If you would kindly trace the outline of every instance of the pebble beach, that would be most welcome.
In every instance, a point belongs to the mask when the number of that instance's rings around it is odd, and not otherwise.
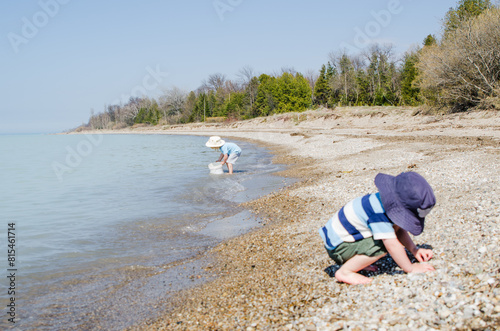
[[[368,107],[352,107],[284,114],[238,122],[204,124],[170,125],[124,129],[119,133],[139,133],[217,135],[227,139],[248,140],[267,147],[275,154],[275,162],[288,164],[288,169],[278,175],[299,178],[296,183],[257,200],[245,203],[244,207],[260,217],[263,226],[241,236],[224,241],[200,258],[214,261],[190,277],[208,280],[201,285],[181,292],[169,303],[169,308],[160,319],[147,321],[130,329],[139,330],[499,330],[500,324],[500,113],[493,111],[472,112],[443,115],[421,115],[416,108]],[[415,171],[424,176],[434,189],[437,205],[426,219],[424,232],[413,239],[416,244],[433,250],[434,257],[430,262],[437,271],[421,274],[405,274],[389,256],[377,261],[378,271],[366,273],[373,281],[369,284],[355,286],[337,282],[333,276],[337,267],[327,255],[318,232],[332,214],[353,198],[377,191],[373,181],[378,172],[396,175],[405,171]]]

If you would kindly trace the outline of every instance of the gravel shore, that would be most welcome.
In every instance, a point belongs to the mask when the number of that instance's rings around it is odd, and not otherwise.
[[[265,226],[247,234],[224,242],[206,254],[215,258],[215,262],[205,269],[206,274],[218,276],[202,286],[181,293],[161,319],[141,325],[135,329],[160,330],[498,330],[500,326],[500,112],[474,112],[439,116],[417,115],[415,109],[370,107],[310,111],[298,114],[287,114],[227,124],[188,125],[133,129],[128,132],[179,134],[218,135],[226,139],[248,139],[267,146],[276,154],[276,161],[291,165],[282,175],[300,178],[298,183],[245,205],[265,221]],[[430,263],[436,268],[435,272],[423,274],[405,274],[389,256],[377,262],[380,271],[368,275],[374,280],[368,285],[353,286],[337,282],[332,276],[336,267],[325,252],[318,230],[336,210],[355,197],[377,191],[372,179],[380,172],[394,175],[411,170],[422,174],[434,189],[438,204],[427,218],[424,234],[413,238],[416,244],[432,248],[434,256]]]

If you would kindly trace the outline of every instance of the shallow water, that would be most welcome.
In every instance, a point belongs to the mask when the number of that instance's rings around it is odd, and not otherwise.
[[[271,174],[283,168],[271,162],[271,155],[264,149],[245,142],[237,142],[244,150],[235,167],[235,175],[209,175],[208,164],[216,160],[219,154],[203,146],[208,137],[153,135],[30,135],[24,136],[0,136],[1,167],[4,171],[2,176],[1,209],[6,234],[8,223],[15,223],[16,249],[16,323],[12,324],[4,317],[0,322],[0,328],[15,327],[24,330],[88,328],[122,329],[148,318],[154,318],[159,311],[166,309],[163,300],[176,290],[197,284],[205,279],[190,276],[203,274],[200,264],[191,260],[222,240],[242,233],[260,224],[258,219],[237,207],[238,203],[254,199],[287,184],[285,179]],[[10,295],[2,295],[1,303],[6,315]],[[9,286],[7,280],[1,284],[1,291],[6,294]],[[9,269],[6,255],[2,262],[4,271]],[[1,245],[7,247],[7,236],[3,235]]]

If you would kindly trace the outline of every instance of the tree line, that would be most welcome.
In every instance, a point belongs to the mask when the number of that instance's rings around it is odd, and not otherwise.
[[[157,99],[133,97],[125,104],[107,106],[103,112],[91,115],[87,126],[93,129],[122,128],[141,123],[155,125],[161,123],[167,124],[245,119],[293,111],[298,112],[317,107],[356,106],[414,106],[423,105],[448,111],[462,111],[476,106],[499,108],[500,78],[500,8],[487,0],[460,0],[455,8],[450,8],[443,20],[443,36],[428,35],[421,45],[406,52],[402,57],[398,58],[391,45],[375,44],[359,54],[349,54],[346,50],[329,53],[327,62],[316,72],[299,73],[292,68],[284,68],[272,74],[256,74],[250,66],[240,69],[237,80],[231,80],[221,73],[211,74],[195,91],[185,92],[174,86]]]

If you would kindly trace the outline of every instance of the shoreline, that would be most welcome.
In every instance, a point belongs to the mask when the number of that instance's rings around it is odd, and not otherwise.
[[[119,330],[158,316],[167,308],[165,296],[175,294],[176,290],[199,285],[206,277],[191,277],[195,271],[200,276],[200,271],[208,261],[200,258],[198,250],[202,252],[226,239],[239,235],[261,225],[261,221],[249,212],[237,207],[240,203],[273,191],[290,182],[271,174],[285,167],[271,163],[272,155],[266,149],[241,141],[241,145],[247,152],[247,165],[237,177],[213,176],[207,173],[205,158],[212,158],[211,154],[205,154],[204,137],[145,137],[148,141],[163,141],[168,144],[172,141],[194,146],[200,158],[196,162],[195,177],[202,180],[193,181],[193,177],[187,177],[188,184],[179,199],[193,201],[184,213],[176,209],[178,214],[167,216],[156,212],[148,213],[154,217],[134,217],[123,226],[113,226],[114,234],[121,232],[121,236],[106,235],[114,248],[121,247],[120,251],[127,250],[122,264],[116,254],[105,256],[102,263],[76,264],[71,272],[66,268],[54,269],[52,283],[44,282],[42,286],[35,281],[30,283],[35,290],[28,292],[38,299],[24,304],[23,314],[17,324],[30,329],[65,325],[80,328],[99,328]],[[130,150],[129,144],[134,145],[135,137],[118,137],[118,142],[125,138],[123,146]],[[56,139],[64,145],[71,141],[78,141],[85,138],[75,136]],[[111,136],[109,144],[102,152],[107,155],[117,149]],[[154,253],[134,254],[140,250],[129,248],[142,246]],[[141,245],[126,244],[131,237],[136,242],[145,238]],[[56,323],[53,317],[60,311],[67,312],[59,314]],[[131,166],[125,157],[120,163]],[[119,218],[126,215],[119,212],[114,214]],[[170,238],[180,238],[174,245]],[[166,163],[164,169],[175,170]],[[233,193],[229,195],[223,193],[228,189]],[[115,186],[114,180],[105,184]],[[129,156],[138,156],[134,150]],[[170,183],[171,176],[166,176]],[[52,302],[49,307],[45,302]],[[27,281],[29,274],[25,271]],[[186,152],[184,147],[180,151]],[[199,187],[193,183],[200,183]],[[144,186],[151,189],[151,185]]]
[[[126,133],[198,134],[251,139],[269,146],[280,161],[291,165],[283,174],[303,178],[300,182],[244,205],[269,221],[266,226],[218,245],[210,253],[219,261],[206,269],[217,278],[199,287],[180,293],[172,310],[150,325],[140,325],[130,329],[200,329],[297,329],[304,330],[353,328],[402,330],[410,328],[433,329],[493,329],[500,325],[500,250],[495,242],[499,235],[500,139],[500,117],[498,112],[463,113],[439,116],[413,115],[413,109],[361,108],[286,114],[226,124],[171,126],[159,128],[133,129]],[[437,271],[426,274],[404,274],[397,268],[373,275],[373,282],[365,286],[354,286],[338,283],[324,271],[334,264],[325,253],[317,231],[335,211],[352,198],[376,190],[372,180],[379,171],[395,175],[403,171],[418,171],[432,184],[439,202],[426,224],[425,232],[414,239],[415,244],[431,245],[435,256],[431,263]]]

